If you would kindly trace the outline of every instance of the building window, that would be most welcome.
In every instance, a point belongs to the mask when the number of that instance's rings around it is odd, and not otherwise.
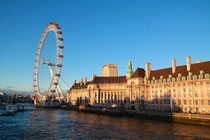
[[[185,106],[185,111],[187,111],[187,108]]]
[[[176,97],[176,94],[174,94],[174,97]]]
[[[175,84],[173,84],[173,87],[175,87]]]
[[[189,104],[192,105],[192,100],[189,100]]]
[[[198,100],[195,100],[195,104],[198,105]]]
[[[173,89],[173,92],[176,92],[176,89]]]
[[[206,84],[209,85],[209,81],[206,81]]]
[[[176,105],[176,101],[173,100],[173,105],[175,106]]]
[[[204,100],[201,100],[201,104],[204,105]]]
[[[198,97],[197,93],[195,93],[195,97]]]
[[[183,86],[185,86],[185,83],[183,83]]]
[[[194,85],[197,85],[197,82],[195,82]]]
[[[181,100],[178,100],[178,104],[181,105]]]
[[[180,84],[177,85],[180,87]]]
[[[200,82],[200,85],[203,85],[203,82]]]
[[[208,93],[208,97],[210,97],[210,93]]]
[[[184,97],[186,97],[186,93],[184,93]]]
[[[185,92],[186,90],[184,87],[183,91]]]
[[[168,104],[170,104],[170,98],[168,101]]]
[[[167,104],[166,100],[164,100],[164,104]]]
[[[187,104],[185,99],[184,101],[184,105],[186,105]]]
[[[199,112],[199,108],[197,106],[196,108],[196,112]]]
[[[190,106],[189,111],[191,112],[193,110]]]

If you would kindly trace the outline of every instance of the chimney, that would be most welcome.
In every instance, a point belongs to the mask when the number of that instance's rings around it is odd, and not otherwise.
[[[83,78],[81,78],[80,85],[81,87],[83,83]]]
[[[175,73],[176,69],[176,59],[172,59],[172,73]]]
[[[93,75],[92,78],[92,80],[97,76],[95,75]]]
[[[187,56],[187,71],[190,71],[191,67],[191,57],[189,56]]]
[[[151,69],[151,64],[150,63],[146,63],[146,78],[148,79],[150,75]]]
[[[76,80],[74,80],[74,84],[76,85]]]
[[[84,85],[88,84],[87,83],[87,76],[85,79]]]
[[[201,60],[197,60],[196,63],[201,63]]]

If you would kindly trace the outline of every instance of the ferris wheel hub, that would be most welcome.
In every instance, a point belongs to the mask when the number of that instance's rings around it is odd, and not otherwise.
[[[49,62],[43,61],[42,60],[42,64],[46,64],[51,66],[55,66],[55,64],[51,63],[48,61]]]

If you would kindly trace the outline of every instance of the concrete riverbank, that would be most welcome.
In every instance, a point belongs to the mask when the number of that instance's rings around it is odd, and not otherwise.
[[[94,108],[90,107],[88,108],[71,106],[61,106],[60,109],[62,109],[73,110],[82,112],[98,114],[115,116],[128,117],[133,117],[145,119],[159,120],[162,121],[177,122],[181,123],[194,124],[201,125],[210,126],[210,115],[199,114],[181,113],[162,112],[149,111],[143,110],[138,111],[134,110],[124,110],[113,108]]]

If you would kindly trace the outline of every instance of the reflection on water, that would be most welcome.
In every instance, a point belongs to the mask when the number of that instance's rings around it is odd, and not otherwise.
[[[100,115],[84,113],[74,111],[56,110],[32,110],[30,111],[20,112],[15,115],[17,116],[4,116],[0,117],[0,139],[60,139],[76,139],[80,138],[99,139],[164,139],[197,139],[201,138],[206,139],[210,139],[210,127],[183,124],[164,122],[155,121],[149,120],[140,120],[135,118],[123,117],[116,117]]]

